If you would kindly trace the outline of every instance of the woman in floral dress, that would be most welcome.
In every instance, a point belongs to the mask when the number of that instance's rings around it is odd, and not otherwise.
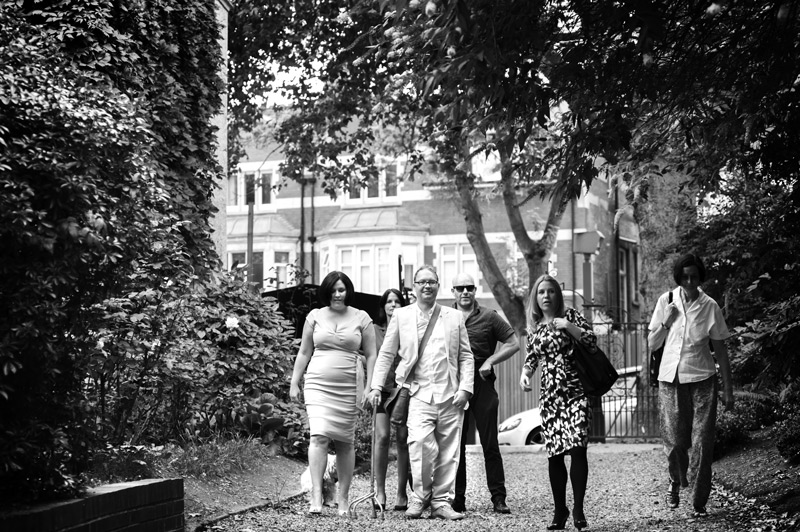
[[[566,488],[568,477],[572,483],[574,504],[572,513],[575,527],[581,529],[587,526],[583,505],[588,477],[587,447],[591,415],[588,399],[583,390],[574,366],[573,353],[575,342],[579,341],[593,350],[596,346],[596,337],[590,325],[577,310],[565,307],[559,283],[552,277],[545,275],[538,278],[531,291],[528,303],[527,324],[527,354],[519,383],[525,391],[531,391],[531,378],[537,367],[541,365],[540,409],[545,445],[548,456],[549,475],[555,508],[553,520],[547,530],[563,530],[570,515],[566,502]],[[564,458],[568,454],[572,457],[568,476]]]

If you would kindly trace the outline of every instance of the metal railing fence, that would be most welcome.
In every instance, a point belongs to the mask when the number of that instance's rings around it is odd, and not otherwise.
[[[593,324],[598,340],[598,346],[605,352],[621,376],[611,391],[593,404],[593,439],[617,438],[622,439],[650,439],[659,437],[657,401],[657,388],[650,388],[648,375],[649,369],[649,351],[647,341],[647,323],[629,323],[597,323]]]

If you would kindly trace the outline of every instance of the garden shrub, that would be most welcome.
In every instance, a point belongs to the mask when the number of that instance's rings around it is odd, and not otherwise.
[[[781,455],[789,464],[800,464],[800,407],[792,415],[778,424],[775,431],[776,435],[776,446]]]
[[[781,392],[781,412],[783,419],[780,423],[776,424],[773,434],[776,442],[776,446],[782,457],[786,459],[790,464],[800,464],[800,386],[797,380],[792,383]]]
[[[251,410],[256,402],[261,410],[255,417],[259,427],[267,418],[281,417],[286,411],[280,399],[287,399],[296,345],[292,329],[277,311],[274,301],[264,300],[241,278],[227,273],[217,273],[206,284],[196,283],[189,279],[165,282],[160,287],[109,301],[97,307],[94,355],[86,390],[103,421],[104,437],[117,444],[128,442],[135,444],[201,440],[218,435],[235,436],[256,428]],[[288,418],[285,431],[294,430],[294,419]],[[267,436],[267,444],[275,437],[260,433],[258,437]]]
[[[94,451],[106,452],[106,441],[156,441],[155,423],[166,419],[174,423],[164,432],[176,431],[188,417],[183,412],[203,397],[192,396],[177,377],[163,386],[150,378],[161,369],[166,343],[176,350],[193,344],[180,337],[135,337],[170,327],[153,325],[160,317],[180,315],[191,276],[198,285],[209,282],[209,273],[220,265],[210,234],[214,182],[220,178],[213,119],[221,108],[219,31],[214,2],[175,0],[131,1],[67,0],[56,2],[0,2],[0,188],[0,367],[0,505],[76,494]],[[112,313],[143,310],[126,315],[130,323],[143,323],[116,337],[103,327],[125,319]],[[182,292],[163,293],[164,284],[176,278]],[[102,341],[111,337],[118,344],[105,350]],[[170,404],[171,412],[146,407]],[[142,422],[141,430],[131,430],[133,421]]]
[[[361,464],[367,467],[371,465],[372,447],[372,438],[373,434],[372,427],[372,410],[366,408],[358,414],[356,423],[355,446],[356,464]]]
[[[307,455],[310,436],[306,411],[304,405],[299,404],[288,401],[279,401],[276,405],[276,411],[284,420],[283,428],[278,433],[276,442],[280,444],[283,454],[290,457],[305,459]]]
[[[734,410],[734,414],[739,420],[745,430],[752,431],[770,426],[781,418],[781,410],[779,400],[777,396],[772,394],[765,394],[742,391],[738,391],[734,394],[736,400]]]
[[[779,395],[780,401],[778,415],[780,419],[786,419],[800,413],[800,380],[796,380],[784,387]]]
[[[746,427],[747,421],[737,414],[735,408],[733,413],[721,409],[718,409],[715,432],[714,460],[717,460],[738,446],[748,441],[749,437]]]
[[[733,411],[724,411],[722,404],[718,406],[715,440],[715,459],[719,458],[733,449],[749,441],[749,432],[757,430],[772,425],[781,418],[781,410],[777,396],[770,394],[762,394],[743,391],[736,391],[735,396],[736,401]]]
[[[215,436],[201,442],[190,442],[181,447],[170,447],[168,453],[162,454],[162,462],[172,475],[200,478],[209,477],[222,477],[251,470],[255,463],[268,460],[272,454],[268,447],[263,445],[258,439],[248,438]]]
[[[117,446],[107,445],[105,449],[95,451],[92,456],[88,470],[85,474],[88,478],[88,484],[95,485],[105,483],[112,483],[159,477],[159,464],[162,459],[161,449],[155,449],[149,446],[137,445],[125,445]]]

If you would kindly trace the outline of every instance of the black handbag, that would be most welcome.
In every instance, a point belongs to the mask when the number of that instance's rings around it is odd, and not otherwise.
[[[390,418],[390,422],[394,425],[399,426],[405,425],[407,420],[410,395],[410,389],[401,386],[394,388],[385,402],[384,407]]]
[[[601,396],[609,391],[618,378],[618,373],[602,350],[598,346],[593,353],[589,348],[579,341],[574,340],[573,358],[575,367],[586,396]]]
[[[659,386],[658,376],[660,371],[661,360],[662,361],[664,347],[666,343],[666,339],[661,346],[650,352],[649,369],[649,382],[651,387],[656,388]],[[673,299],[673,294],[671,290],[668,297],[669,303],[672,303]]]
[[[389,416],[391,424],[397,426],[401,426],[405,425],[407,421],[410,398],[410,389],[402,385],[393,389],[389,396],[384,403],[384,408]],[[420,356],[427,343],[440,311],[440,307],[437,303],[419,345],[418,352]]]

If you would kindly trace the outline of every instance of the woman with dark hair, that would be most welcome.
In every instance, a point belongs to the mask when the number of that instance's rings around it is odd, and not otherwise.
[[[673,278],[677,286],[671,293],[665,293],[658,300],[649,325],[648,342],[652,349],[664,345],[661,363],[658,370],[660,428],[668,463],[669,487],[666,496],[669,508],[678,508],[680,501],[680,489],[693,486],[692,503],[694,516],[704,516],[711,489],[713,452],[718,392],[717,363],[723,380],[723,398],[726,408],[731,409],[734,403],[730,366],[725,341],[730,335],[718,304],[699,288],[706,276],[706,270],[701,259],[693,254],[686,254],[677,259],[673,268]],[[708,344],[713,347],[713,356]]]
[[[529,295],[527,318],[527,354],[519,383],[525,391],[531,391],[531,378],[537,367],[541,365],[540,409],[545,446],[548,456],[549,476],[555,509],[553,519],[547,530],[563,530],[571,512],[566,503],[567,479],[571,480],[574,504],[572,512],[575,526],[579,530],[587,526],[583,505],[588,478],[587,448],[590,422],[589,401],[584,392],[574,365],[573,351],[576,342],[581,342],[592,350],[596,349],[596,337],[590,325],[577,310],[565,306],[559,283],[550,275],[543,275],[536,280]],[[568,476],[564,458],[568,454],[572,457]]]
[[[383,406],[391,391],[396,386],[395,379],[395,370],[401,358],[397,357],[388,374],[384,384],[381,401],[376,410],[376,468],[375,472],[376,486],[376,496],[379,502],[385,506],[386,502],[385,482],[388,463],[388,456],[390,437],[390,427],[389,416]],[[398,483],[394,511],[407,511],[408,500],[406,487],[409,479],[409,458],[407,442],[408,431],[405,425],[396,426]],[[375,324],[376,345],[378,350],[383,342],[387,326],[396,308],[402,307],[406,304],[400,291],[393,288],[385,291],[379,300],[378,318]]]
[[[318,290],[318,298],[324,308],[314,309],[308,314],[303,330],[300,348],[295,363],[291,383],[290,396],[293,401],[304,399],[309,421],[310,437],[308,456],[312,485],[309,514],[321,514],[323,502],[323,478],[326,466],[329,442],[333,440],[336,450],[336,463],[339,487],[338,494],[339,515],[347,515],[349,491],[354,469],[355,455],[354,450],[355,428],[358,412],[363,406],[365,373],[359,350],[366,354],[366,390],[370,389],[370,381],[376,358],[376,346],[372,321],[367,313],[349,306],[354,294],[353,284],[344,272],[334,271],[325,276]],[[302,391],[299,383],[305,372],[305,379]]]

